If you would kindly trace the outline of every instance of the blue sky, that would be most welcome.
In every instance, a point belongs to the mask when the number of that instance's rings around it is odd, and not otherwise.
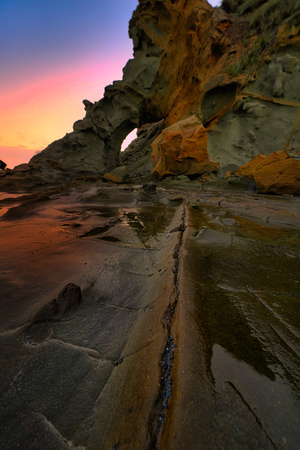
[[[23,78],[31,77],[33,72],[41,76],[46,70],[51,71],[58,66],[65,67],[78,62],[84,62],[97,55],[105,58],[112,52],[120,52],[120,50],[130,48],[131,44],[127,37],[128,23],[132,13],[138,4],[137,0],[111,0],[107,1],[95,0],[0,0],[0,38],[1,46],[0,50],[1,60],[6,62],[1,69],[0,83],[12,84]]]

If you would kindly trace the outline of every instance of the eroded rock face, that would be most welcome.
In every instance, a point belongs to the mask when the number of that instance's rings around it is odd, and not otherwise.
[[[105,90],[104,98],[94,104],[86,100],[84,102],[87,117],[74,123],[74,131],[63,138],[53,143],[45,150],[31,159],[30,164],[45,167],[48,160],[55,161],[63,171],[73,174],[84,172],[103,174],[109,172],[119,164],[119,153],[122,142],[130,131],[148,122],[156,122],[164,117],[173,106],[174,90],[173,83],[166,79],[165,68],[165,57],[170,61],[173,57],[167,50],[175,30],[187,21],[192,11],[197,15],[197,9],[211,10],[204,0],[198,0],[195,4],[189,1],[184,9],[183,1],[177,2],[167,1],[151,2],[142,0],[134,13],[129,26],[129,34],[133,41],[134,51],[134,58],[128,61],[123,71],[124,75],[122,81],[115,82]],[[177,59],[173,64],[174,73],[178,70],[181,63],[178,54]],[[172,54],[177,44],[173,41]],[[182,28],[181,35],[185,33],[186,26]]]
[[[243,87],[241,91],[236,93],[233,105],[208,128],[208,151],[212,158],[220,160],[222,164],[234,163],[239,166],[248,162],[260,154],[267,156],[275,151],[280,151],[288,147],[291,153],[296,153],[299,149],[300,142],[299,101],[300,95],[298,91],[300,63],[300,57],[299,50],[281,49],[265,62],[261,69],[257,72],[255,81],[250,81]],[[221,103],[229,94],[219,88],[218,96],[213,97],[210,93],[206,94],[204,105],[210,100]]]
[[[228,172],[232,173],[261,154],[267,156],[275,152],[287,150],[293,155],[300,151],[300,21],[294,3],[289,1],[283,13],[279,2],[273,2],[267,18],[262,12],[263,5],[254,6],[246,1],[223,2],[223,8],[213,8],[204,0],[140,0],[129,24],[129,35],[133,42],[134,58],[128,61],[123,71],[123,79],[106,88],[104,98],[94,103],[84,100],[86,117],[74,123],[74,131],[49,146],[30,160],[31,180],[47,179],[58,183],[81,174],[92,174],[101,175],[113,173],[117,166],[124,166],[124,161],[120,161],[120,146],[127,134],[135,128],[142,129],[144,125],[162,121],[163,132],[154,146],[153,156],[154,172],[160,175],[199,174],[218,171],[220,179]],[[153,167],[149,168],[151,152],[150,143],[153,137],[150,132],[150,137],[145,146],[147,153],[139,152],[142,170],[138,171],[139,161],[131,169],[126,165],[126,179],[148,175]],[[197,138],[191,140],[182,134],[180,138],[174,131],[180,122],[194,116],[202,125],[201,131],[196,131]],[[122,183],[124,178],[117,176]]]
[[[143,108],[143,96],[129,87],[126,83],[122,84],[117,82],[112,86],[107,86],[104,98],[94,104],[85,100],[86,117],[74,123],[74,131],[63,138],[52,143],[42,152],[31,159],[30,164],[45,167],[49,159],[55,161],[61,169],[71,174],[86,173],[93,173],[102,174],[111,170],[117,166],[119,161],[119,154],[121,145],[126,135],[140,124],[140,112]]]

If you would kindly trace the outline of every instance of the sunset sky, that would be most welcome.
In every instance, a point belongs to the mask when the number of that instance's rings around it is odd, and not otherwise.
[[[122,79],[122,70],[128,59],[132,57],[132,43],[128,36],[128,23],[133,11],[138,4],[138,0],[48,0],[0,0],[0,56],[1,60],[0,79],[0,158],[11,168],[23,162],[27,162],[34,154],[72,130],[73,123],[85,115],[82,100],[98,101],[103,95],[104,87],[116,80]]]

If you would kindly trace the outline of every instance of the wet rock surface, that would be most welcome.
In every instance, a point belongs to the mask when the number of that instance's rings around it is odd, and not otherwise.
[[[273,448],[296,449],[299,441],[299,328],[300,218],[299,199],[287,196],[279,197],[234,191],[201,190],[196,182],[180,180],[173,184],[114,185],[89,180],[61,189],[54,189],[33,194],[1,194],[0,211],[1,254],[0,258],[1,298],[0,304],[1,386],[0,413],[1,417],[0,448],[86,448],[90,449],[135,448],[195,448],[212,449]]]

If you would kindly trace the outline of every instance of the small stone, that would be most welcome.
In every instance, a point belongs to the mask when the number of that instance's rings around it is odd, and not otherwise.
[[[103,179],[107,181],[110,181],[117,184],[121,184],[124,180],[128,174],[128,172],[126,166],[120,166],[122,167],[118,167],[111,172],[107,173],[103,175]]]

